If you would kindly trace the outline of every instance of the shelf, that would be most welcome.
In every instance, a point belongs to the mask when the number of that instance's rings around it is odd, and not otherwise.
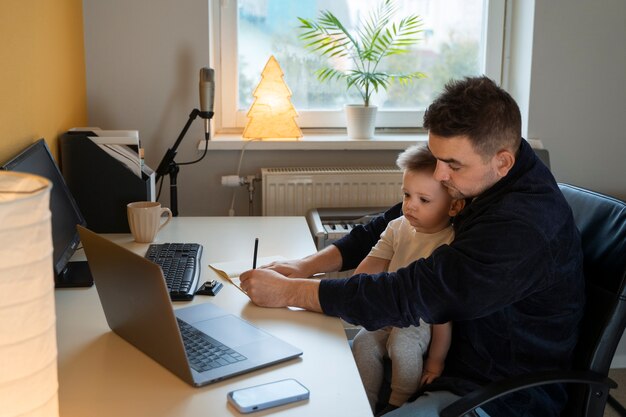
[[[263,151],[278,150],[395,150],[403,150],[414,143],[427,141],[427,134],[422,132],[417,133],[388,133],[376,134],[375,138],[359,140],[355,139],[348,139],[345,134],[337,133],[318,133],[308,134],[296,141],[275,140],[251,141],[243,140],[240,134],[218,134],[212,137],[208,145],[208,150],[240,150],[245,146],[246,150],[259,150]],[[203,152],[205,145],[204,140],[200,140],[198,144],[198,150]]]

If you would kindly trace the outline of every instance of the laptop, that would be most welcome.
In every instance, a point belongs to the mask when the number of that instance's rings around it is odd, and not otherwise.
[[[159,266],[140,256],[79,225],[78,229],[108,325],[117,334],[173,373],[193,386],[198,387],[301,356],[303,351],[295,347],[208,302],[177,309],[173,309],[162,272]],[[200,347],[206,348],[211,341],[217,343],[217,351],[228,354],[226,358],[216,359],[213,353],[206,353],[208,362],[202,364],[197,360],[187,355],[181,330],[200,333]]]

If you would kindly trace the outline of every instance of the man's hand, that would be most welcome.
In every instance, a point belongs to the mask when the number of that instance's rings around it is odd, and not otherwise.
[[[311,311],[322,312],[318,296],[319,280],[314,280],[298,278],[288,278],[275,271],[268,269],[255,269],[244,272],[240,277],[241,287],[255,304],[264,307],[283,307],[292,306],[304,308]]]
[[[316,271],[309,272],[307,266],[306,262],[302,259],[295,259],[297,260],[280,261],[276,261],[271,263],[267,265],[262,266],[261,268],[268,269],[279,273],[287,277],[307,277],[313,275]]]

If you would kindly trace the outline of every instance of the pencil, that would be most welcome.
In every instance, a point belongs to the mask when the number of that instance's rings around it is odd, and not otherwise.
[[[255,238],[254,252],[253,259],[253,264],[252,268],[255,269],[256,269],[257,260],[258,248],[259,238]]]

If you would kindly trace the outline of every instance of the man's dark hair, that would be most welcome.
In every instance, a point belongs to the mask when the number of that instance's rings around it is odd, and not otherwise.
[[[489,77],[467,77],[462,80],[451,81],[445,86],[443,91],[427,109],[424,118],[424,127],[437,136],[447,137],[458,136],[467,136],[476,151],[484,157],[490,157],[502,149],[508,149],[516,153],[521,140],[521,116],[519,108],[514,100],[506,91],[499,87]]]

